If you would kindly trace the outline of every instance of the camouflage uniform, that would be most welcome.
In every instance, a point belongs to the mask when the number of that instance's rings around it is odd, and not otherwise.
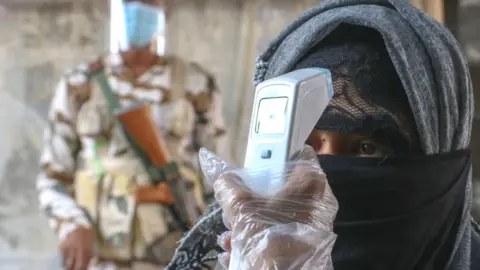
[[[44,146],[41,158],[42,173],[38,176],[37,185],[41,207],[50,218],[50,224],[61,240],[79,226],[92,227],[97,231],[98,258],[91,269],[109,269],[108,265],[118,269],[136,269],[130,263],[140,264],[150,258],[147,248],[155,243],[155,265],[167,263],[172,256],[181,232],[172,225],[172,217],[163,205],[137,205],[131,191],[135,185],[148,185],[150,180],[143,167],[121,135],[119,127],[109,113],[107,104],[97,83],[89,79],[88,64],[67,72],[58,84],[53,98],[49,115],[50,127],[45,131]],[[154,66],[138,78],[125,66],[120,54],[111,54],[102,58],[111,87],[122,105],[143,100],[151,105],[153,116],[166,142],[167,148],[175,161],[181,166],[183,175],[196,182],[195,173],[188,169],[196,166],[190,160],[194,143],[207,144],[209,148],[215,148],[215,140],[224,133],[219,95],[213,77],[198,65],[172,57],[158,58]],[[197,182],[194,186],[194,196],[187,194],[183,199],[193,207],[203,209],[202,193]],[[104,171],[105,175],[99,182],[99,170]],[[183,93],[180,98],[173,98],[174,93]],[[201,132],[196,132],[200,122],[202,128]]]

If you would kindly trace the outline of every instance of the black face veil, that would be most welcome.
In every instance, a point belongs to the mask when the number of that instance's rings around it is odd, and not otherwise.
[[[335,226],[338,237],[332,256],[335,269],[345,270],[350,269],[440,269],[448,263],[450,253],[454,249],[457,227],[460,223],[470,163],[469,151],[458,151],[436,155],[422,155],[413,117],[405,91],[379,33],[371,28],[342,24],[301,58],[293,69],[312,67],[328,68],[332,73],[334,97],[316,125],[316,129],[339,132],[355,132],[368,134],[381,143],[388,144],[392,150],[387,157],[376,159],[361,157],[352,158],[320,156],[319,161],[338,200],[340,206]]]

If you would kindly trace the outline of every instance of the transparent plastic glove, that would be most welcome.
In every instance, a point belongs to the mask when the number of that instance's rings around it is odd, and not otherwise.
[[[338,208],[338,204],[329,186],[325,175],[318,164],[315,152],[310,147],[306,147],[304,151],[293,161],[277,166],[262,168],[252,168],[236,169],[230,166],[214,154],[204,149],[200,150],[200,164],[207,180],[211,182],[215,191],[215,197],[223,210],[224,223],[230,231],[220,237],[220,243],[227,252],[219,256],[219,260],[227,261],[228,269],[240,270],[249,269],[309,269],[328,270],[333,269],[331,258],[331,253],[336,237],[333,231],[333,224]],[[284,183],[280,187],[277,183]]]

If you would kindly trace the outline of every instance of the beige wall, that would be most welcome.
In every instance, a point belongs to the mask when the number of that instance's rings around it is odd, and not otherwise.
[[[443,23],[444,21],[444,0],[410,0],[411,3],[418,8],[423,10],[433,17],[439,21]]]
[[[35,178],[38,171],[38,162],[43,130],[46,126],[47,111],[55,84],[67,67],[87,61],[104,50],[105,25],[103,16],[92,4],[99,0],[76,0],[75,4],[67,3],[53,4],[42,6],[33,4],[9,5],[9,10],[6,18],[0,15],[0,153],[0,270],[58,270],[52,265],[57,246],[56,238],[48,226],[47,220],[39,213],[37,195],[35,189]],[[0,0],[0,5],[5,3]]]

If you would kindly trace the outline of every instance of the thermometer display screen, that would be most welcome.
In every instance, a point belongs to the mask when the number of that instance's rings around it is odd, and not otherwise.
[[[259,101],[259,106],[257,115],[256,129],[256,133],[261,134],[280,134],[285,132],[287,115],[288,97],[277,97],[275,98],[265,98]]]

